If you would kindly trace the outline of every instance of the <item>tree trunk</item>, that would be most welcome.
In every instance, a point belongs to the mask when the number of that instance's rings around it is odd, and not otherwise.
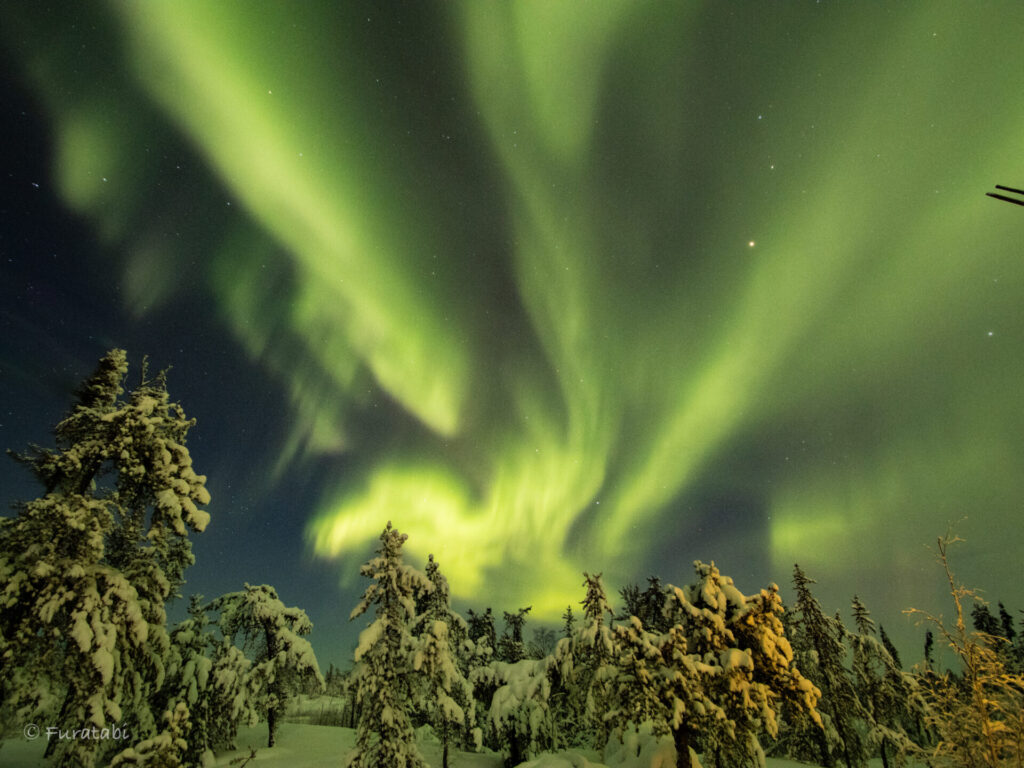
[[[66,721],[72,698],[72,690],[70,686],[67,691],[56,723],[58,728],[68,728]],[[48,737],[48,741],[46,749],[44,753],[44,759],[52,756],[55,749],[58,744],[59,739],[52,739]],[[73,728],[78,726],[69,726]]]
[[[447,739],[443,745],[442,764],[442,768],[448,768],[449,745]]]
[[[275,743],[277,727],[278,726],[277,707],[267,709],[268,735],[268,747],[273,747]]]
[[[817,728],[816,731],[822,758],[822,765],[828,768],[833,768],[834,762],[829,747],[827,737],[823,728]]]
[[[880,745],[881,761],[882,759],[883,768],[889,768],[886,747],[886,740],[884,737],[881,741]]]
[[[512,768],[525,761],[520,743],[519,734],[513,733],[510,736],[510,757],[507,765]]]
[[[273,747],[275,742],[278,723],[278,709],[285,699],[279,673],[268,687],[271,699],[277,703],[274,707],[268,708],[267,717],[269,734],[268,735],[268,747]],[[267,620],[263,625],[263,629],[266,648],[266,659],[273,659],[277,656],[278,650],[277,636],[271,623]]]
[[[673,730],[673,737],[677,755],[676,764],[676,768],[692,768],[690,753],[690,734],[689,729],[683,727]]]

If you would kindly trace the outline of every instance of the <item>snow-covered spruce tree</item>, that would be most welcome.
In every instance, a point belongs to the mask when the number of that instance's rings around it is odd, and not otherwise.
[[[705,664],[700,657],[689,652],[687,640],[681,626],[674,626],[664,633],[649,633],[637,617],[631,616],[628,624],[614,626],[615,642],[618,651],[615,666],[604,670],[602,674],[609,682],[610,708],[605,717],[614,737],[621,739],[627,729],[638,729],[642,724],[649,722],[654,736],[671,734],[676,747],[678,768],[691,768],[692,747],[697,734],[726,722],[726,714],[709,693],[713,677],[721,673],[720,667]]]
[[[558,643],[554,656],[559,681],[565,689],[565,703],[558,706],[575,726],[575,737],[568,740],[571,745],[591,744],[598,750],[602,750],[608,738],[608,727],[603,717],[609,708],[609,675],[601,671],[613,664],[615,656],[615,641],[611,621],[613,615],[600,574],[592,575],[584,573],[585,598],[581,603],[583,607],[583,622],[571,635]]]
[[[252,663],[239,648],[227,639],[223,639],[215,647],[209,685],[210,703],[210,722],[207,726],[211,745],[214,749],[232,750],[236,748],[235,742],[239,725],[243,723],[254,725],[258,722],[259,714],[254,702],[249,682]]]
[[[460,736],[467,730],[476,731],[475,741],[479,746],[481,736],[475,722],[475,704],[472,685],[467,678],[468,669],[464,667],[464,656],[460,651],[461,642],[467,637],[468,628],[464,620],[451,609],[448,583],[431,553],[426,569],[426,577],[434,587],[431,591],[423,594],[421,607],[414,626],[417,644],[413,659],[413,669],[422,675],[418,685],[416,707],[424,714],[442,745],[442,767],[448,768],[449,748],[452,743],[464,743]]]
[[[782,603],[775,583],[749,597],[742,594],[729,577],[721,575],[713,563],[705,564],[698,561],[695,565],[698,582],[685,588],[671,588],[665,607],[665,616],[684,632],[688,650],[713,672],[705,676],[707,693],[724,713],[725,719],[694,733],[707,761],[719,766],[749,764],[764,766],[765,759],[759,737],[775,738],[778,734],[780,711],[800,712],[812,722],[818,722],[816,706],[820,693],[801,673],[793,663],[793,652],[784,632]]]
[[[795,564],[793,579],[797,597],[790,620],[791,639],[797,666],[822,692],[818,707],[823,726],[798,716],[790,721],[789,745],[791,749],[790,756],[804,760],[818,760],[828,768],[834,765],[837,757],[842,757],[848,768],[863,765],[865,748],[856,723],[865,721],[866,714],[854,688],[852,678],[845,665],[847,653],[844,641],[846,631],[840,620],[825,615],[809,587],[816,582],[807,576],[799,566]]]
[[[480,648],[485,647],[490,648],[492,656],[497,648],[497,640],[492,611],[489,606],[483,614],[477,614],[471,609],[467,612],[469,616],[468,627],[469,638]]]
[[[904,725],[913,721],[915,705],[919,710],[923,708],[923,701],[918,694],[916,682],[900,670],[888,649],[875,635],[875,625],[867,608],[858,597],[854,596],[852,606],[856,631],[847,633],[846,638],[852,649],[852,668],[855,691],[865,710],[866,744],[871,751],[878,750],[884,767],[906,765],[906,754],[916,751],[918,745],[914,743]]]
[[[377,556],[361,567],[361,574],[371,581],[358,605],[352,611],[349,619],[355,619],[374,606],[375,620],[361,633],[355,655],[354,681],[359,709],[356,744],[345,763],[351,768],[427,768],[416,746],[410,718],[414,688],[413,656],[418,645],[411,631],[415,620],[415,602],[418,596],[433,590],[433,584],[417,569],[402,562],[402,546],[408,537],[393,529],[390,520],[381,535]]]
[[[488,677],[475,674],[476,670],[486,667],[496,660],[496,651],[497,639],[492,610],[489,606],[483,613],[476,613],[471,608],[467,611],[469,640],[466,646],[467,676],[473,683],[473,694],[475,702],[476,722],[482,726],[488,722],[489,708],[495,689]],[[501,751],[502,745],[491,728],[483,728],[483,742],[486,747],[495,751]],[[467,747],[475,743],[469,740]]]
[[[28,454],[15,456],[32,470],[46,492],[41,498],[18,506],[19,515],[2,526],[0,546],[0,687],[5,711],[23,716],[42,705],[39,690],[57,690],[62,701],[50,718],[64,727],[120,723],[138,739],[154,733],[156,724],[151,704],[162,684],[168,647],[164,604],[175,592],[191,559],[187,530],[203,531],[210,517],[197,506],[210,502],[203,477],[194,472],[184,440],[194,421],[186,419],[180,406],[169,402],[164,374],[149,380],[144,365],[141,384],[124,399],[121,383],[128,368],[124,351],[114,349],[101,360],[96,372],[78,389],[76,404],[55,429],[56,448],[32,447]],[[52,739],[46,750],[62,764],[90,765],[96,760],[97,741]]]
[[[948,546],[964,540],[948,532],[938,539],[936,558],[944,570],[955,609],[955,624],[950,628],[940,619],[915,609],[906,612],[922,617],[933,625],[959,660],[962,670],[959,680],[947,671],[944,675],[926,672],[919,678],[929,705],[927,721],[939,738],[934,750],[922,750],[921,756],[943,765],[994,768],[1024,765],[1024,675],[1008,670],[1004,659],[995,648],[997,638],[980,632],[968,632],[965,621],[965,602],[979,599],[976,592],[956,580],[948,561]]]
[[[476,668],[471,675],[474,684],[486,690],[493,690],[488,713],[490,728],[505,755],[505,766],[510,768],[543,751],[551,750],[556,745],[557,731],[551,707],[551,674],[554,663],[552,656],[541,660],[523,659],[515,662],[493,661],[489,666]]]
[[[306,680],[314,679],[317,690],[323,690],[324,684],[312,647],[305,637],[312,629],[312,624],[305,612],[298,607],[286,607],[279,598],[274,588],[268,585],[253,586],[246,582],[244,590],[226,594],[211,602],[209,609],[220,613],[219,626],[226,640],[232,643],[241,638],[244,649],[251,649],[254,655],[248,677],[255,709],[268,720],[268,747],[274,747],[279,719],[286,709],[287,703],[303,686]]]
[[[215,638],[207,630],[208,622],[200,594],[190,597],[189,618],[178,624],[170,635],[170,652],[166,670],[166,677],[158,698],[165,712],[174,712],[178,704],[185,705],[188,718],[174,722],[187,746],[185,759],[188,764],[199,766],[213,762],[212,741],[209,731],[212,721],[211,701],[212,661],[208,654]]]
[[[184,754],[185,764],[198,766],[212,764],[214,748],[233,748],[238,725],[243,721],[255,724],[258,715],[250,705],[250,697],[246,683],[250,662],[239,649],[226,640],[220,642],[208,629],[207,607],[203,605],[201,595],[192,595],[190,599],[189,618],[179,623],[171,633],[171,650],[164,684],[157,699],[168,724],[180,703],[187,707],[187,720],[173,719],[188,746]]]
[[[159,733],[117,754],[110,763],[110,768],[179,768],[193,768],[203,763],[194,762],[194,758],[189,756],[189,744],[186,736],[193,731],[188,708],[183,702],[178,702],[173,709],[164,714],[165,726]]]

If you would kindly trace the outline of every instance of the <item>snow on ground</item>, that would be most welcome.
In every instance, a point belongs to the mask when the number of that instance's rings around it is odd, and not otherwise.
[[[251,747],[256,749],[255,759],[246,764],[252,768],[342,768],[344,756],[354,747],[355,733],[353,729],[285,722],[280,725],[277,745],[271,749],[266,748],[267,725],[240,728],[235,751],[222,753],[217,756],[216,766],[226,768],[234,759],[248,757]],[[523,764],[521,768],[658,768],[674,766],[674,751],[670,763],[663,762],[667,756],[662,749],[642,749],[640,755],[610,754],[608,764],[599,762],[594,754],[587,750],[545,755]],[[42,759],[46,744],[44,737],[31,741],[21,737],[4,740],[0,753],[0,768],[50,768],[50,764]],[[450,768],[502,768],[502,756],[494,753],[475,754],[452,751],[449,757]],[[441,768],[441,749],[434,739],[421,739],[420,749],[431,768]],[[768,758],[767,768],[808,768],[805,764],[784,760]],[[882,765],[879,759],[868,762],[871,768]]]

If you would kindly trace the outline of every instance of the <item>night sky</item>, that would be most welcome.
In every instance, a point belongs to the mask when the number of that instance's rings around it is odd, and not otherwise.
[[[534,606],[530,618],[551,620],[582,597],[582,571],[602,571],[610,589],[651,575],[688,584],[694,559],[713,560],[747,593],[776,580],[788,598],[794,561],[815,578],[825,610],[845,612],[857,592],[914,663],[924,634],[899,612],[911,606],[949,613],[941,575],[925,547],[963,515],[954,565],[963,578],[1012,610],[1024,607],[1022,508],[1024,501],[1024,209],[984,196],[997,184],[1024,187],[1024,3],[417,2],[413,3],[136,2],[3,4],[0,13],[3,178],[0,230],[0,448],[48,442],[78,383],[110,347],[127,348],[136,378],[142,356],[169,372],[170,395],[198,420],[187,445],[214,498],[185,590],[212,596],[266,582],[311,615],[320,662],[346,663],[357,629],[346,620],[364,586],[358,572],[388,519],[410,536],[406,549],[414,563],[434,552],[461,608]],[[3,463],[0,484],[9,500],[39,494],[21,466]]]

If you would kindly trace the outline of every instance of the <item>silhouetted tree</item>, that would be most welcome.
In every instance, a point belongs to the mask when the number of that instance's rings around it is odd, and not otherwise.
[[[502,636],[498,641],[498,646],[496,656],[497,660],[513,663],[520,661],[526,656],[523,638],[523,631],[525,623],[525,618],[531,609],[531,605],[520,609],[515,613],[504,612],[505,630]]]

